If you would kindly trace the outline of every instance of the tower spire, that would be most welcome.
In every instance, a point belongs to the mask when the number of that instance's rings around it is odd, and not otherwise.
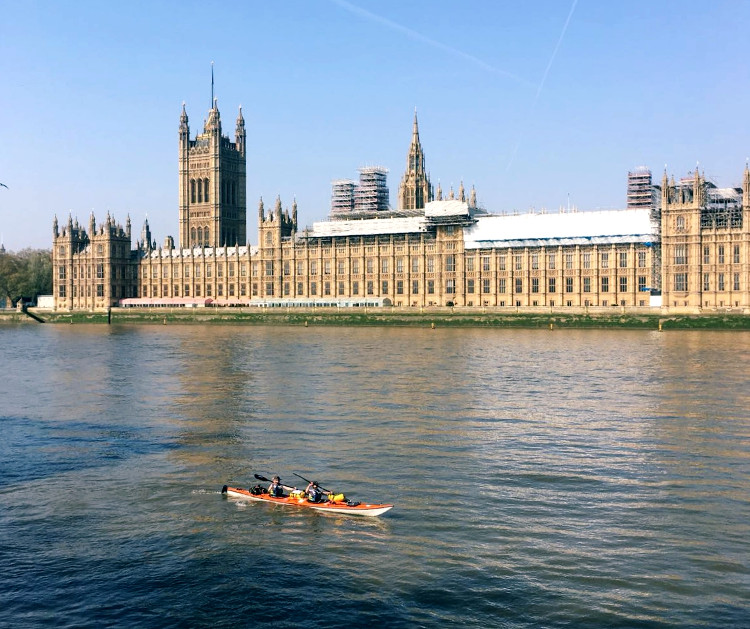
[[[215,105],[214,96],[214,63],[212,60],[211,65],[211,109],[213,109]]]

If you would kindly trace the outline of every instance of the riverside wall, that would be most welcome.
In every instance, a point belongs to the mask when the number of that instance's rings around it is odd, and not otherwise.
[[[42,323],[73,324],[213,324],[236,325],[319,326],[365,326],[511,328],[542,329],[571,328],[626,329],[671,329],[750,330],[750,314],[739,312],[669,313],[664,314],[657,311],[619,308],[597,309],[533,310],[529,309],[427,308],[262,308],[171,308],[160,307],[156,308],[113,308],[108,311],[54,311],[30,308],[28,313],[16,311],[0,311],[0,323],[38,325]]]

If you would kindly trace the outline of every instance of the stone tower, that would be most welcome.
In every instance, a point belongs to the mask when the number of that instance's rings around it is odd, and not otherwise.
[[[221,120],[215,97],[203,132],[197,135],[195,140],[191,140],[187,114],[183,103],[179,129],[179,241],[182,248],[246,245],[246,133],[241,107],[236,121],[235,138],[234,142],[222,134]]]
[[[407,167],[399,187],[399,193],[398,210],[406,210],[423,209],[426,203],[433,200],[433,191],[427,174],[425,170],[425,159],[419,137],[417,113],[415,108],[412,139],[407,159]]]
[[[291,214],[288,209],[282,210],[281,198],[277,197],[275,205],[272,211],[266,212],[262,198],[260,199],[258,209],[258,261],[260,265],[260,279],[259,296],[266,298],[282,296],[282,278],[289,278],[292,268],[283,268],[284,264],[290,265],[289,261],[282,260],[283,242],[294,242],[297,229],[298,214],[296,198],[293,202]]]

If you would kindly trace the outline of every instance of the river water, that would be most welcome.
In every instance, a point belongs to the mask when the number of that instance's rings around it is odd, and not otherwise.
[[[514,330],[180,326],[0,326],[0,627],[187,627],[210,626],[339,627],[376,625],[387,627],[750,627],[750,333],[569,330]],[[281,475],[285,483],[303,485],[293,471],[358,500],[392,502],[396,506],[381,518],[352,518],[229,499],[219,493],[222,485],[254,485],[253,473]]]

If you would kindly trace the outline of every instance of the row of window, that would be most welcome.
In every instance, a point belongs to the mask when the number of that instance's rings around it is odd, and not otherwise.
[[[360,294],[360,286],[364,287],[366,295],[376,295],[376,281],[368,280],[361,283],[355,279],[351,284],[351,293],[347,289],[347,282],[341,281],[336,283],[328,281],[321,282],[313,281],[309,283],[309,296],[317,296],[319,287],[321,296],[333,295],[332,289],[335,284],[339,296],[351,295],[356,296]],[[484,294],[491,294],[492,285],[490,279],[485,279],[478,283],[471,279],[466,281],[466,294],[474,294],[480,291]],[[524,279],[516,278],[512,283],[501,277],[498,283],[498,293],[506,294],[511,286],[515,294],[522,294],[524,290]],[[142,287],[143,297],[168,296],[169,286],[165,284],[161,288],[163,295],[158,294],[160,287],[155,285],[150,288],[146,286]],[[395,295],[403,295],[408,285],[407,280],[396,280],[393,284]],[[377,287],[381,296],[390,294],[391,285],[389,280],[382,280]],[[447,279],[445,285],[445,294],[456,294],[457,283],[455,279]],[[594,283],[587,277],[582,280],[581,292],[588,293],[593,292]],[[549,278],[546,285],[547,293],[555,293],[559,290],[556,278]],[[600,293],[610,293],[610,278],[602,276],[600,283]],[[436,294],[436,280],[425,280],[425,294]],[[530,285],[530,293],[540,293],[542,286],[538,278],[532,278]],[[619,293],[629,292],[628,277],[619,277]],[[565,278],[564,293],[574,293],[573,278]],[[275,282],[266,282],[264,296],[273,296],[275,291]],[[415,295],[420,294],[420,280],[411,280],[411,294]],[[646,277],[641,275],[638,279],[638,291],[647,290]],[[292,284],[286,281],[283,285],[283,296],[290,296]],[[215,286],[218,297],[224,296],[225,286],[221,282]],[[305,295],[305,282],[298,282],[296,295]],[[228,296],[235,297],[235,284],[228,284],[226,288]],[[257,298],[259,285],[257,282],[251,284],[251,295]],[[180,297],[180,285],[172,285],[173,297]],[[213,296],[213,285],[207,284],[205,288],[207,298]],[[239,296],[246,296],[246,284],[242,282],[239,286]],[[190,296],[191,285],[186,283],[183,287],[183,296]],[[195,296],[201,296],[201,286],[194,285]]]

